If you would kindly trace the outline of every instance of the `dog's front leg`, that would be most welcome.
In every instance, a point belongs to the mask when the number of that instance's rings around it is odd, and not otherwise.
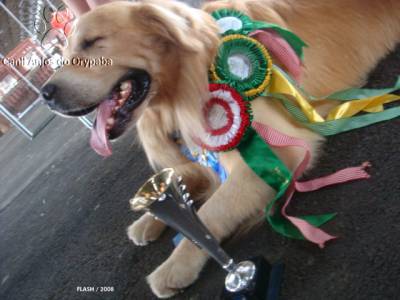
[[[199,210],[199,217],[216,238],[220,241],[228,237],[241,225],[252,218],[258,216],[268,202],[274,195],[274,190],[262,182],[247,166],[240,157],[238,152],[228,154],[235,159],[230,159],[231,166],[227,167],[230,173],[226,182],[222,184],[212,196]],[[184,239],[165,262],[161,265],[147,278],[153,292],[160,298],[166,298],[176,294],[179,290],[188,286],[197,279],[208,258],[207,254],[198,248],[188,240]]]
[[[164,223],[156,219],[149,213],[146,213],[137,220],[130,225],[127,229],[127,234],[129,238],[135,245],[140,246],[144,246],[151,242],[156,240],[161,235],[164,230],[166,226]]]

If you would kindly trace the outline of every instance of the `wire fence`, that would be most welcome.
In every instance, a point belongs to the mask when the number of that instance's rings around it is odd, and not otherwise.
[[[6,50],[0,49],[0,58],[2,62],[0,66],[0,132],[6,132],[12,125],[22,132],[26,137],[32,139],[56,116],[48,111],[47,115],[43,117],[43,113],[34,117],[41,118],[40,123],[36,122],[35,128],[28,128],[24,121],[25,117],[37,108],[43,108],[43,101],[40,92],[42,86],[57,68],[50,65],[28,65],[27,61],[33,62],[33,58],[49,58],[60,54],[58,49],[62,40],[63,32],[51,29],[50,23],[51,15],[64,7],[60,4],[49,0],[21,0],[17,2],[0,0],[1,24],[0,32],[2,41],[7,41],[2,45]],[[81,122],[90,129],[93,123],[86,117],[80,117]]]
[[[23,0],[18,3],[18,17],[22,24],[23,24],[33,33],[36,38],[41,38],[38,36],[38,32],[41,32],[45,29],[39,27],[43,23],[41,22],[42,18],[41,15],[44,10],[45,6],[45,2],[41,0]],[[30,36],[23,29],[20,34],[20,41]]]

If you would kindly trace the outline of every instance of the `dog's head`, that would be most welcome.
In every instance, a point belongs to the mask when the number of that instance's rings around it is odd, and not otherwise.
[[[75,25],[68,39],[68,44],[63,52],[64,64],[50,79],[42,89],[43,96],[52,110],[67,116],[82,116],[98,108],[97,122],[101,121],[108,138],[113,139],[118,137],[132,124],[136,121],[147,106],[163,106],[180,122],[190,123],[197,112],[201,112],[200,106],[207,91],[207,72],[218,45],[218,28],[207,13],[178,2],[163,0],[148,0],[133,2],[114,2],[100,7],[82,16]]]

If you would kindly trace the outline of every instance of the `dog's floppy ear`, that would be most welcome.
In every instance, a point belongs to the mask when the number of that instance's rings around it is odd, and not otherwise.
[[[135,12],[135,21],[142,22],[149,34],[155,36],[159,39],[175,45],[179,47],[183,50],[193,52],[202,51],[202,43],[191,37],[194,34],[191,21],[167,8],[150,3],[143,3],[140,7],[138,11]]]

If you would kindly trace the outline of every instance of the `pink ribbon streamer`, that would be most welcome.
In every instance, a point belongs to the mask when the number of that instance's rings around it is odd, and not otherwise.
[[[285,203],[281,210],[282,215],[290,221],[295,226],[296,226],[306,239],[314,243],[318,244],[320,248],[324,248],[325,242],[337,238],[316,227],[304,220],[296,217],[290,216],[285,212],[295,191],[303,192],[312,191],[331,185],[342,183],[350,181],[369,178],[370,176],[365,170],[365,168],[369,167],[371,163],[365,162],[360,166],[347,168],[327,176],[303,182],[298,182],[297,179],[303,174],[307,167],[311,156],[309,145],[304,141],[300,139],[286,135],[266,125],[253,121],[252,126],[256,131],[264,140],[268,144],[277,148],[291,146],[304,148],[305,152],[304,157],[293,173],[293,179],[285,195]]]
[[[368,162],[364,162],[361,166],[345,168],[334,173],[326,176],[307,181],[300,182],[296,181],[295,184],[296,191],[303,192],[307,192],[314,191],[326,186],[338,184],[343,183],[357,179],[366,179],[371,177],[364,169],[372,165]]]
[[[274,30],[269,29],[265,30],[257,30],[250,33],[249,35],[257,40],[265,46],[272,55],[280,61],[285,68],[288,73],[298,82],[300,82],[301,78],[302,69],[301,68],[302,64],[300,59],[287,41],[274,31]]]

